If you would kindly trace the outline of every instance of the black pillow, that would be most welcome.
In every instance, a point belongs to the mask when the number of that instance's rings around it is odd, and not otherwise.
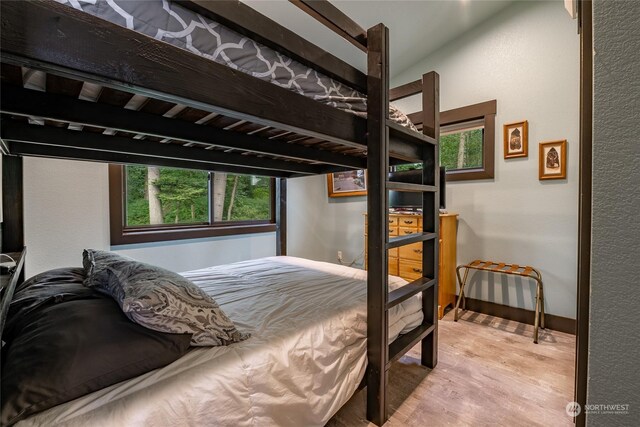
[[[50,270],[33,276],[17,286],[9,308],[6,325],[2,335],[3,341],[11,342],[17,330],[21,329],[23,320],[29,320],[29,313],[43,308],[47,306],[67,301],[82,299],[91,299],[101,297],[99,293],[82,285],[85,278],[84,268],[67,267]]]
[[[169,334],[154,331],[131,322],[121,311],[116,302],[109,298],[102,297],[95,299],[66,301],[31,312],[21,321],[22,327],[17,336],[9,343],[2,369],[1,386],[1,425],[12,424],[30,415],[171,363],[187,352],[191,336],[187,334]]]

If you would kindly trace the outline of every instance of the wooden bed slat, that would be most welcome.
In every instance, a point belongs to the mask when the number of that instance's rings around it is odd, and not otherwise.
[[[145,134],[159,137],[226,147],[289,158],[320,161],[324,163],[351,168],[366,168],[366,161],[321,150],[264,139],[255,135],[249,135],[222,130],[212,127],[189,123],[181,120],[171,119],[139,111],[133,111],[97,103],[3,85],[0,91],[1,100],[0,105],[1,112],[30,116],[40,116],[48,119],[94,126],[99,124],[103,128],[115,129],[136,134]],[[150,99],[143,109],[156,102]]]
[[[324,167],[320,168],[281,160],[259,159],[255,157],[244,156],[209,150],[197,150],[172,144],[163,144],[115,136],[102,135],[102,133],[88,134],[81,132],[34,125],[26,125],[3,120],[0,122],[2,139],[12,141],[34,142],[51,146],[75,148],[140,155],[156,158],[186,160],[211,163],[210,170],[215,170],[216,165],[225,165],[263,170],[263,175],[268,176],[270,170],[286,171],[307,174],[320,174]]]
[[[133,94],[119,90],[113,89],[106,86],[102,91],[98,99],[98,102],[114,106],[123,107],[126,105],[133,96]]]
[[[4,63],[0,63],[1,70],[1,74],[2,82],[21,87],[23,86],[22,74],[21,67]]]
[[[141,107],[140,111],[156,115],[163,115],[176,105],[162,100],[149,98],[145,104]]]
[[[210,171],[214,166],[217,171],[242,174],[265,175],[265,170],[225,165],[215,165],[211,163],[175,159],[171,159],[124,153],[79,149],[71,147],[46,146],[39,144],[33,144],[13,141],[9,141],[8,145],[11,153],[16,155],[91,161],[104,162],[120,164],[133,164],[163,166],[178,168],[203,170]],[[279,171],[267,171],[267,176],[288,178],[294,175],[290,173]]]
[[[66,96],[77,98],[82,90],[83,83],[80,81],[58,76],[51,74],[47,74],[46,79],[47,92],[53,93]]]

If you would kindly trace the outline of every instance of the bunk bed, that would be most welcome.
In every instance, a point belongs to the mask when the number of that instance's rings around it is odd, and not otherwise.
[[[412,89],[423,96],[422,134],[390,119],[388,30],[382,23],[365,31],[328,2],[297,0],[293,3],[367,53],[368,71],[366,75],[239,2],[175,1],[186,12],[221,24],[304,65],[346,87],[366,96],[366,118],[338,108],[316,100],[196,54],[52,0],[1,3],[1,134],[3,157],[3,200],[2,251],[20,251],[24,245],[22,191],[22,156],[35,156],[127,164],[144,164],[262,175],[276,177],[276,255],[286,255],[286,179],[345,170],[368,169],[368,259],[366,320],[367,328],[366,352],[367,418],[380,426],[388,419],[386,397],[388,366],[419,342],[422,346],[421,364],[431,368],[437,364],[438,157],[439,115],[438,74],[428,72]],[[396,238],[388,238],[388,190],[423,193],[423,232]],[[419,242],[423,244],[423,278],[390,290],[387,268],[388,249]],[[389,343],[389,312],[421,293],[422,323]],[[415,184],[387,181],[390,164],[423,163],[423,183]],[[11,287],[3,291],[3,318],[15,289]],[[45,84],[33,89],[25,76],[35,73]],[[98,93],[92,99],[84,92]]]

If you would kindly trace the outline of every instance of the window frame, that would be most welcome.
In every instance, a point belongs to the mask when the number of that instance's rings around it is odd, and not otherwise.
[[[270,232],[275,232],[277,227],[276,221],[275,184],[275,179],[270,179],[270,192],[271,218],[267,220],[255,220],[214,222],[190,224],[172,224],[126,227],[125,223],[126,215],[125,211],[126,205],[125,201],[126,193],[124,173],[124,166],[119,164],[109,164],[109,216],[111,245],[119,245],[192,239],[222,236],[237,235]],[[209,191],[209,198],[213,197],[213,193]]]
[[[483,138],[483,144],[482,167],[478,168],[474,168],[451,170],[446,170],[446,177],[447,181],[456,181],[471,180],[490,179],[494,179],[495,153],[495,120],[497,105],[496,99],[489,101],[441,112],[440,115],[440,127],[480,120],[482,120],[484,125]]]

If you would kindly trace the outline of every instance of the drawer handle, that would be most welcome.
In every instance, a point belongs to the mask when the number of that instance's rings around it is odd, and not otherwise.
[[[392,224],[393,222],[393,220],[391,219],[387,221],[390,223],[388,224]]]
[[[404,223],[407,224],[412,224],[413,222],[413,220],[404,220]]]
[[[404,230],[404,234],[406,235],[413,234],[413,231],[408,230]]]
[[[416,253],[420,254],[424,252],[420,249],[414,249],[413,251]]]
[[[413,271],[417,273],[422,273],[422,270],[417,268],[412,268]]]

